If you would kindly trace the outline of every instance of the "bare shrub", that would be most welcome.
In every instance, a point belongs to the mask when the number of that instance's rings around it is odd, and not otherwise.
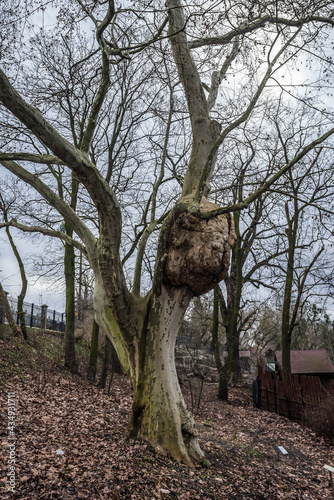
[[[188,354],[186,362],[178,367],[178,374],[181,385],[182,385],[189,389],[189,405],[193,413],[195,413],[199,411],[202,401],[204,383],[208,379],[209,368],[200,362],[200,352],[196,349],[192,349],[187,346],[187,350]]]
[[[318,434],[325,437],[329,438],[334,439],[334,399],[329,396],[327,399],[321,402],[320,406],[316,407],[312,407],[308,406],[305,410],[304,417],[305,426],[306,425],[311,428]]]

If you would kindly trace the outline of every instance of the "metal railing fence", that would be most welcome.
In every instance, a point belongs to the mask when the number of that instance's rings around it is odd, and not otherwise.
[[[65,313],[61,313],[55,310],[49,310],[47,305],[39,306],[33,303],[23,302],[23,310],[25,314],[26,327],[38,328],[42,328],[43,312],[44,310],[46,316],[45,321],[45,328],[49,330],[61,331],[65,331]],[[19,317],[17,309],[17,299],[9,296],[8,299],[13,315],[19,325]],[[2,310],[2,306],[0,301],[0,323],[7,323],[7,319]]]

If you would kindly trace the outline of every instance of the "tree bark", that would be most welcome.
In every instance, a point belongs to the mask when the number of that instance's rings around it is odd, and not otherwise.
[[[99,387],[103,389],[105,388],[106,384],[108,369],[111,359],[111,348],[112,344],[108,336],[106,334],[105,336],[105,341],[103,354],[103,358],[101,372],[99,383]]]
[[[99,326],[95,320],[94,318],[93,323],[91,337],[90,350],[90,354],[89,365],[87,375],[88,379],[94,382],[96,378],[97,367],[98,353]]]
[[[225,280],[227,295],[227,309],[225,316],[227,319],[225,326],[227,331],[227,343],[228,355],[226,363],[227,365],[228,377],[234,382],[238,382],[241,377],[241,372],[239,350],[239,340],[240,334],[238,326],[243,281],[242,276],[242,255],[240,238],[238,237],[232,251],[232,262],[229,276]],[[240,237],[239,227],[239,213],[236,213],[234,217],[236,233]]]
[[[294,214],[290,218],[288,202],[285,205],[285,209],[288,227],[287,227],[286,232],[288,240],[287,265],[282,312],[282,366],[285,374],[291,373],[291,357],[290,353],[291,349],[291,338],[294,325],[291,324],[290,317],[291,313],[290,309],[291,307],[292,289],[293,285],[294,265],[299,214],[298,206],[298,202],[295,198],[294,203]]]
[[[180,323],[193,295],[188,287],[167,287],[162,284],[157,290],[144,299],[135,299],[130,319],[133,336],[130,341],[126,342],[127,335],[119,335],[119,326],[115,320],[108,296],[101,281],[97,278],[94,291],[94,302],[97,320],[102,328],[106,331],[117,352],[123,368],[129,377],[134,393],[134,402],[129,430],[131,435],[143,437],[159,448],[167,450],[175,460],[191,465],[205,456],[198,445],[198,435],[193,418],[187,409],[179,385],[175,364],[175,345]]]
[[[192,465],[194,461],[198,461],[204,457],[198,442],[198,435],[193,418],[187,409],[179,385],[175,364],[175,344],[181,321],[190,301],[192,294],[186,286],[178,289],[162,285],[160,296],[154,295],[150,302],[147,324],[144,328],[136,369],[136,382],[134,386],[134,401],[131,421],[129,427],[132,435],[144,437],[156,445],[168,451],[177,461]]]
[[[23,335],[23,339],[28,340],[28,336],[27,331],[25,319],[25,313],[23,309],[23,305],[24,297],[20,294],[18,297],[18,301],[17,303],[19,320],[20,326]]]
[[[20,327],[25,340],[28,340],[28,338],[25,320],[25,314],[23,308],[23,304],[27,289],[27,280],[23,262],[16,246],[13,239],[8,226],[6,226],[6,233],[12,249],[16,259],[19,267],[22,284],[20,293],[17,298],[17,309]],[[8,222],[7,212],[4,208],[4,218],[5,222]]]
[[[219,285],[217,285],[214,290],[214,300],[213,315],[212,338],[212,344],[216,366],[218,371],[219,378],[218,395],[218,400],[228,401],[228,373],[227,366],[223,364],[220,354],[220,349],[218,332],[219,320],[219,293],[218,289]]]
[[[77,365],[75,351],[75,340],[74,336],[75,328],[75,255],[74,248],[70,245],[66,243],[65,245],[64,266],[66,289],[66,301],[65,314],[66,318],[65,337],[64,355],[65,359],[65,368],[69,369],[73,373],[77,373]]]
[[[14,317],[13,317],[7,297],[7,296],[0,282],[0,300],[2,304],[4,311],[8,321],[8,323],[11,328],[14,335],[14,336],[18,336],[22,335],[22,332],[20,328],[15,321]]]
[[[189,49],[185,28],[186,24],[181,0],[169,0],[165,3],[169,9],[169,32],[172,49],[180,80],[183,86],[185,95],[187,102],[192,129],[193,140],[191,154],[183,185],[182,196],[194,193],[199,186],[203,173],[203,168],[206,163],[211,149],[219,137],[220,133],[220,125],[214,120],[210,120],[208,105],[205,95],[200,76]],[[202,180],[201,195],[207,196],[210,189],[210,182],[215,162],[216,155],[214,155],[205,176]]]
[[[111,364],[113,373],[122,374],[123,374],[123,371],[122,366],[118,357],[117,352],[112,343],[111,344]]]

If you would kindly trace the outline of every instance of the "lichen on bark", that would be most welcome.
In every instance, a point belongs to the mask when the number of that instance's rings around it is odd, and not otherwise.
[[[134,385],[134,401],[131,421],[129,427],[131,436],[142,437],[146,439],[159,449],[167,450],[175,460],[192,466],[195,462],[200,461],[204,456],[198,442],[198,434],[193,417],[187,410],[179,384],[175,364],[175,346],[179,327],[192,295],[188,287],[181,287],[175,288],[162,286],[160,295],[152,297],[149,309],[148,319],[144,334],[138,369],[139,377]]]

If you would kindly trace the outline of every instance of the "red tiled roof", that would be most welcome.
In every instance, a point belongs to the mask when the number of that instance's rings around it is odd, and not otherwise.
[[[334,373],[334,366],[330,359],[328,354],[326,350],[314,350],[310,351],[291,351],[291,373],[300,374],[307,374]],[[282,366],[282,351],[276,351],[275,353],[276,359],[279,365]]]

